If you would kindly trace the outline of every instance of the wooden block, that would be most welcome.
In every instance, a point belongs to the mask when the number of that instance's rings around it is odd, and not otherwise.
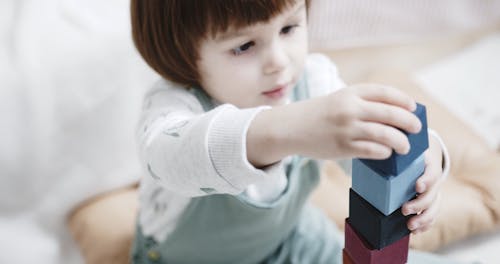
[[[372,169],[358,159],[353,159],[352,164],[352,189],[372,205],[385,215],[389,215],[402,206],[406,202],[416,196],[415,184],[416,180],[424,173],[425,165],[424,154],[422,154],[406,169],[398,175],[381,175],[376,171]]]
[[[410,150],[408,154],[404,155],[400,155],[393,151],[392,155],[387,159],[383,160],[379,160],[361,159],[362,163],[363,162],[374,170],[379,172],[380,174],[391,175],[398,175],[404,170],[418,157],[428,148],[429,144],[428,140],[427,123],[426,110],[425,105],[417,104],[417,108],[414,113],[420,120],[422,124],[422,127],[419,133],[415,134],[410,134],[404,131],[403,131],[408,137],[410,145]]]
[[[407,235],[395,242],[379,250],[371,248],[353,228],[346,219],[345,228],[345,246],[343,254],[344,263],[381,264],[379,263],[388,264],[399,264],[406,263],[408,257],[409,241],[410,236]],[[348,261],[352,262],[346,262],[346,256]]]
[[[342,254],[343,264],[355,264],[355,263],[351,258],[346,251],[346,249],[343,249]]]
[[[391,214],[387,216],[379,211],[355,192],[354,190],[350,189],[349,216],[349,223],[366,242],[374,249],[380,249],[391,244],[409,234],[410,232],[407,228],[407,220],[413,215],[403,216],[400,209],[396,210]]]

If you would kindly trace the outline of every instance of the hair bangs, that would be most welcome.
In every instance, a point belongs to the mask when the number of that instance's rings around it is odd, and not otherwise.
[[[228,31],[230,29],[236,30],[241,28],[259,23],[268,21],[294,5],[301,0],[213,0],[211,1],[203,1],[204,8],[203,17],[199,18],[206,22],[204,31],[206,37],[209,33],[213,38],[219,33]]]
[[[199,46],[202,39],[212,36],[214,39],[218,34],[248,26],[269,21],[298,3],[304,1],[307,9],[311,0],[131,0],[131,14],[132,34],[135,46],[146,62],[164,78],[188,86],[194,86],[199,85],[200,75],[197,68],[197,62],[199,58]]]

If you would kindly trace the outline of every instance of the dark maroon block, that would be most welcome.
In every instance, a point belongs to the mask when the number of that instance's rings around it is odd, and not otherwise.
[[[408,255],[409,241],[410,236],[408,235],[382,249],[373,249],[353,228],[346,218],[345,229],[345,246],[344,250],[348,257],[350,257],[351,263],[376,264],[374,263],[395,264],[401,264],[406,263]]]
[[[407,221],[412,215],[408,216],[404,216],[399,208],[387,216],[385,215],[365,200],[358,194],[354,190],[350,189],[349,206],[349,223],[364,240],[374,249],[380,249],[399,240],[410,233],[407,227]]]
[[[343,264],[356,264],[351,258],[347,252],[346,249],[343,249]]]

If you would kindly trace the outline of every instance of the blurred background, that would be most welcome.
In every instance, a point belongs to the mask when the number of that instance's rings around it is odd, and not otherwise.
[[[128,1],[64,0],[0,0],[0,263],[83,263],[83,256],[66,225],[68,216],[78,205],[108,191],[136,184],[140,176],[133,135],[143,93],[158,77],[139,57],[131,42]],[[401,78],[413,80],[425,93],[452,114],[481,141],[492,156],[497,155],[500,144],[500,108],[496,105],[500,98],[500,0],[494,0],[417,0],[398,1],[338,0],[313,0],[310,12],[310,45],[312,50],[326,53],[337,63],[341,75],[347,83],[371,81],[384,81],[397,84]],[[499,263],[500,234],[496,209],[498,196],[486,196],[491,213],[487,226],[482,221],[469,223],[465,233],[451,243],[441,243],[433,249],[454,259]],[[461,150],[461,145],[454,143],[451,148]],[[488,174],[500,177],[498,169]],[[500,189],[496,181],[491,192]],[[469,212],[457,210],[458,217]],[[468,228],[475,224],[485,228]],[[120,222],[119,218],[108,221]]]
[[[500,190],[500,166],[492,164],[500,164],[500,108],[497,104],[500,100],[500,0],[477,1],[453,0],[392,1],[388,0],[370,1],[359,0],[343,1],[313,0],[309,21],[311,50],[328,54],[338,66],[342,78],[348,83],[375,81],[395,86],[424,101],[431,110],[430,125],[443,136],[452,156],[452,175],[443,189],[442,211],[433,229],[425,234],[412,238],[412,247],[435,252],[457,260],[478,263],[500,263],[500,234],[498,208],[500,197],[494,194]],[[346,207],[340,217],[333,215],[339,225],[348,212]],[[345,194],[343,203],[349,202]]]

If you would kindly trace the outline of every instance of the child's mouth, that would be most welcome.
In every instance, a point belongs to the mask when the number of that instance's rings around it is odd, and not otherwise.
[[[281,85],[277,86],[272,90],[264,92],[262,93],[266,96],[272,99],[278,99],[282,98],[285,94],[287,86],[285,85]]]

